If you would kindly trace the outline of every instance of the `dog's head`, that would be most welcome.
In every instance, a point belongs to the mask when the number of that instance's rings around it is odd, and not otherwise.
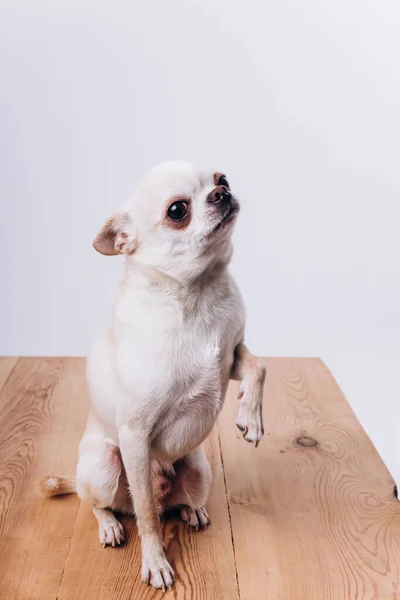
[[[227,179],[224,174],[205,170],[193,164],[176,161],[162,164],[154,168],[139,185],[132,197],[121,210],[107,221],[92,244],[98,252],[107,255],[125,254],[128,258],[159,269],[172,275],[183,270],[195,272],[206,268],[211,262],[229,260],[231,252],[230,238],[239,208],[239,203],[232,193]]]

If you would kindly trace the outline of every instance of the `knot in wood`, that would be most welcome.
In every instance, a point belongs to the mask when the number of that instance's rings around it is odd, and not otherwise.
[[[300,436],[300,437],[296,439],[296,444],[297,444],[304,447],[313,447],[317,446],[318,442],[314,439],[307,436]]]

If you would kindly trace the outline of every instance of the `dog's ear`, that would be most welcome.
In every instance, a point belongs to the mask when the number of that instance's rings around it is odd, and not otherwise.
[[[136,238],[129,214],[124,212],[115,215],[108,220],[97,235],[93,243],[93,247],[100,253],[104,255],[132,254],[135,250],[137,245]]]

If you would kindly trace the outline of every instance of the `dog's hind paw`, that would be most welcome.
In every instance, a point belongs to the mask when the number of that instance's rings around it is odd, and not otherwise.
[[[197,531],[200,529],[204,529],[210,524],[210,520],[206,510],[202,507],[194,509],[188,506],[182,506],[180,509],[180,513],[182,520]]]
[[[107,519],[103,521],[99,527],[99,532],[100,542],[104,548],[108,545],[114,546],[119,545],[125,540],[123,527],[117,519]]]

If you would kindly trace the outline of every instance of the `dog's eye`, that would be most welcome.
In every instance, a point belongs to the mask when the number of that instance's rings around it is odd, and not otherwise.
[[[230,187],[228,182],[225,176],[226,175],[220,175],[219,179],[218,180],[218,186],[223,186],[229,189]]]
[[[188,202],[182,201],[176,201],[169,206],[168,211],[168,217],[174,220],[178,220],[182,219],[188,214],[189,206]]]

